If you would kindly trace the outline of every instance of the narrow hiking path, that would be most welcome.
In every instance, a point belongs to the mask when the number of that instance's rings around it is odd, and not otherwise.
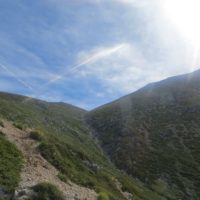
[[[4,121],[4,127],[0,127],[0,131],[1,131],[5,134],[9,141],[13,142],[23,154],[24,158],[24,164],[21,175],[21,180],[17,189],[18,191],[28,188],[37,184],[41,182],[48,182],[53,184],[59,188],[64,194],[67,200],[79,199],[82,200],[97,200],[97,194],[92,190],[77,185],[71,182],[67,183],[62,182],[57,176],[59,172],[58,170],[43,158],[37,148],[38,142],[34,140],[29,137],[29,131],[23,131],[16,128],[8,121]]]

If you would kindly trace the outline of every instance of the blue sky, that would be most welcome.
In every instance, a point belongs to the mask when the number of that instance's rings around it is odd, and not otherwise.
[[[163,1],[159,0],[43,0],[26,1],[28,0],[0,0],[0,91],[11,92],[34,97],[50,101],[60,101],[67,102],[88,109],[104,104],[117,98],[132,92],[149,83],[171,76],[186,73],[197,69],[199,64],[199,53],[190,39],[185,37],[177,28],[165,12],[163,5]]]

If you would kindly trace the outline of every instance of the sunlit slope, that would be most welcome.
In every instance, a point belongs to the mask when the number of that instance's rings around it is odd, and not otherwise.
[[[13,191],[17,185],[19,181],[22,164],[22,156],[21,152],[17,149],[15,145],[7,141],[4,136],[2,132],[0,132],[0,185],[1,195],[4,193],[1,191],[4,191],[8,193]]]
[[[82,121],[82,117],[86,112],[86,111],[68,104],[58,103],[50,103],[34,99],[30,100],[25,97],[21,96],[4,93],[0,93],[0,117],[12,122],[18,129],[24,129],[31,128],[32,130],[36,130],[37,135],[33,136],[40,142],[39,149],[43,157],[58,169],[60,173],[59,177],[62,181],[66,181],[70,180],[78,184],[95,190],[99,196],[99,198],[105,199],[120,200],[126,199],[122,193],[122,190],[132,193],[134,199],[141,200],[166,200],[161,196],[145,188],[138,182],[133,180],[115,168],[106,157],[91,137],[88,129]],[[121,191],[119,189],[118,180],[121,185]],[[4,183],[0,183],[1,186]]]
[[[87,121],[95,131],[96,135],[100,141],[101,145],[105,151],[119,168],[123,169],[134,177],[138,178],[150,188],[165,196],[169,199],[173,199],[195,200],[200,199],[200,103],[200,71],[189,74],[170,78],[157,83],[150,84],[134,93],[120,99],[114,102],[101,107],[94,110],[87,115]]]

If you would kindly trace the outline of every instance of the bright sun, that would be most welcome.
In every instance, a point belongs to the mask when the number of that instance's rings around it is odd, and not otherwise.
[[[166,0],[162,3],[164,3],[164,8],[167,15],[174,24],[183,35],[189,40],[191,41],[194,46],[200,46],[200,0]]]

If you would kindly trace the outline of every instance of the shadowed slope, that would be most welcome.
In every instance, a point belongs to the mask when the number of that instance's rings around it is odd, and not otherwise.
[[[200,153],[199,149],[200,145],[200,69],[190,74],[173,77],[157,83],[153,83],[131,94],[109,104],[100,107],[90,112],[87,116],[87,121],[96,132],[95,134],[100,141],[101,145],[105,151],[119,168],[123,169],[134,177],[137,177],[149,187],[170,199],[190,199],[196,200],[200,198],[199,188],[200,186]]]

